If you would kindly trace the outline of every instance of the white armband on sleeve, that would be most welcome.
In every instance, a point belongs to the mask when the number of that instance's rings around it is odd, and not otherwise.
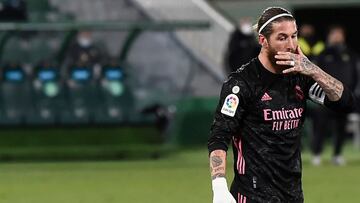
[[[315,83],[310,87],[309,92],[309,96],[312,101],[322,105],[324,105],[325,95],[325,93],[318,83]]]

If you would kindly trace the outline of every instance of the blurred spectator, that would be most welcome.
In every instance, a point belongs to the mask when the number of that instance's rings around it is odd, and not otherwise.
[[[97,65],[102,63],[102,62],[106,60],[107,53],[106,52],[99,44],[95,43],[91,32],[87,31],[81,31],[77,34],[76,41],[71,44],[68,50],[66,58],[66,63],[68,67],[68,65],[81,64],[85,64],[91,66]]]
[[[310,24],[305,23],[300,26],[299,31],[299,35],[298,42],[300,47],[303,52],[310,60],[319,55],[325,48],[325,43],[317,38],[314,26]]]
[[[354,90],[357,84],[357,71],[358,59],[355,53],[346,46],[346,36],[344,28],[339,25],[334,25],[330,27],[327,38],[327,42],[325,50],[317,57],[316,62],[320,67],[324,67],[326,72],[338,79],[354,92]],[[314,156],[312,162],[315,166],[321,164],[321,154],[325,137],[329,134],[334,134],[334,149],[332,162],[336,165],[344,165],[345,161],[341,154],[344,141],[346,137],[347,114],[340,115],[320,107],[315,109],[312,115],[313,117],[313,125],[314,135],[312,141],[312,150]]]
[[[251,19],[248,17],[244,17],[239,20],[239,24],[231,35],[228,44],[227,50],[225,54],[224,62],[225,64],[225,68],[228,73],[235,71],[250,60],[250,59],[254,58],[258,55],[260,50],[260,46],[255,38],[254,31],[252,27]]]
[[[0,2],[0,21],[4,22],[25,21],[27,20],[27,5],[25,0],[5,0]]]
[[[169,127],[175,112],[176,112],[176,107],[172,105],[167,106],[159,103],[155,103],[153,104],[148,106],[143,109],[142,109],[141,113],[147,115],[155,115],[156,119],[155,123],[156,127],[159,131],[164,139],[169,139],[169,135],[168,133]]]

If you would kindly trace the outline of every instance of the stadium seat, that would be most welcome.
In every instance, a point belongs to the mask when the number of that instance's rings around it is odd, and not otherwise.
[[[99,97],[97,83],[96,79],[93,76],[93,68],[90,66],[78,66],[77,65],[70,67],[66,81],[66,87],[65,89],[67,108],[61,112],[61,123],[66,124],[87,124],[93,121],[97,111],[99,103]]]
[[[10,125],[23,124],[25,116],[29,109],[31,109],[33,105],[31,95],[31,90],[29,87],[29,82],[27,76],[25,72],[21,66],[17,64],[10,64],[8,65],[4,65],[1,70],[2,74],[2,78],[0,90],[1,98],[1,103],[0,124],[5,125]]]
[[[98,115],[96,118],[96,122],[103,123],[115,123],[113,124],[129,121],[129,116],[133,113],[134,100],[131,89],[127,83],[125,75],[124,70],[119,64],[104,65],[102,68],[99,84],[100,97],[103,102],[99,109]]]
[[[26,121],[27,124],[54,124],[58,121],[60,113],[66,106],[65,101],[62,81],[61,81],[59,68],[48,64],[44,64],[35,68],[33,76],[32,85],[32,91],[34,104],[34,108],[27,114]]]

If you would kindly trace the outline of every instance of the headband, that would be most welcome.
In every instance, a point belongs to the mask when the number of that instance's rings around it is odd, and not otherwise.
[[[280,17],[287,16],[294,18],[291,14],[285,13],[281,13],[283,14],[279,14],[271,18],[262,25],[259,30],[259,35],[263,29],[271,22]]]

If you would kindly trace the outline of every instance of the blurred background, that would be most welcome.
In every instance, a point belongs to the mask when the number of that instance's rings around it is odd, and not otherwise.
[[[299,31],[299,43],[305,54],[315,62],[329,68],[328,72],[341,80],[359,95],[360,89],[358,78],[360,71],[358,56],[360,52],[357,29],[360,0],[295,0],[270,1],[260,0],[50,0],[0,0],[0,202],[17,203],[69,202],[73,203],[88,202],[100,203],[111,202],[211,202],[212,195],[208,161],[207,142],[208,134],[222,84],[229,74],[258,53],[259,48],[252,27],[263,10],[270,6],[281,6],[292,12],[297,20]],[[309,103],[309,114],[302,138],[303,158],[303,184],[306,202],[359,202],[360,166],[360,125],[358,112],[343,116],[334,115],[314,104]],[[232,178],[231,154],[228,165],[228,180]]]

